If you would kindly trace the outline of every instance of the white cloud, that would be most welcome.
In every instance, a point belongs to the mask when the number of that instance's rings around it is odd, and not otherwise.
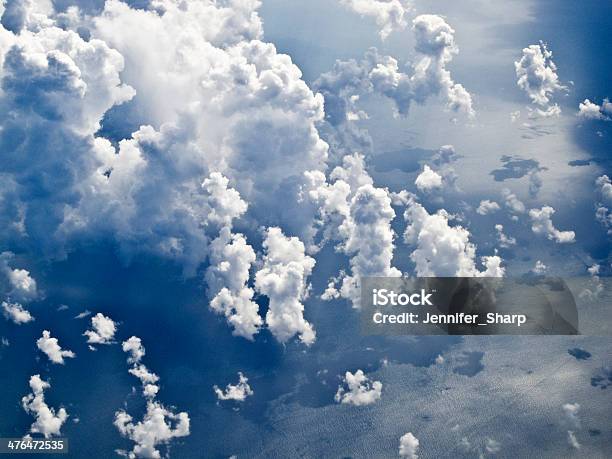
[[[14,303],[3,301],[2,303],[3,315],[7,320],[11,320],[18,325],[30,322],[34,320],[34,318],[28,310],[24,309],[22,305],[18,303]]]
[[[218,386],[214,385],[213,388],[216,395],[219,400],[231,400],[239,402],[243,402],[247,397],[255,394],[248,383],[248,378],[240,372],[238,373],[239,381],[236,385],[228,384],[224,390],[220,389]]]
[[[41,376],[37,374],[30,377],[29,383],[32,393],[27,395],[22,398],[22,406],[25,411],[35,417],[35,421],[30,428],[30,432],[42,434],[46,438],[61,435],[60,429],[67,419],[69,415],[63,407],[56,411],[45,403],[44,390],[50,388],[50,384],[39,377]]]
[[[114,335],[116,331],[116,324],[112,319],[98,312],[94,317],[91,318],[91,324],[92,330],[86,330],[83,335],[88,337],[87,343],[92,344],[111,344],[113,341]]]
[[[532,222],[532,231],[536,234],[544,234],[550,240],[552,240],[558,243],[571,243],[575,242],[575,235],[574,231],[560,231],[554,227],[551,218],[555,211],[551,206],[545,206],[540,209],[532,209],[528,212]]]
[[[579,416],[580,404],[576,403],[567,403],[562,406],[563,412],[567,421],[575,429],[579,429],[581,424]]]
[[[475,265],[476,249],[474,244],[469,241],[470,234],[468,230],[460,226],[450,227],[448,213],[443,209],[434,214],[429,214],[423,206],[413,200],[408,206],[405,212],[404,217],[408,224],[404,234],[405,242],[416,247],[410,257],[415,264],[416,274],[421,277],[442,276],[452,277],[456,276],[463,277],[481,276],[494,277],[500,277],[504,275],[505,270],[501,265],[502,260],[498,255],[482,257],[482,262],[485,267],[485,271],[479,271]]]
[[[422,172],[418,175],[415,182],[416,187],[422,192],[429,192],[434,189],[442,187],[442,178],[439,174],[434,171],[427,165],[425,165]]]
[[[165,445],[175,438],[184,437],[190,435],[190,419],[186,412],[175,413],[165,407],[157,401],[149,400],[147,404],[147,410],[141,421],[134,423],[132,417],[123,410],[119,410],[115,414],[114,424],[122,435],[136,443],[133,448],[128,454],[129,458],[145,458],[160,459],[162,456],[158,448],[159,445]]]
[[[516,239],[512,237],[507,236],[503,231],[503,225],[499,224],[495,224],[495,228],[497,236],[497,240],[501,248],[508,248],[511,246],[516,244]]]
[[[91,315],[91,311],[87,310],[85,310],[75,316],[74,315],[74,319],[81,319],[87,317]]]
[[[400,438],[399,457],[406,457],[410,459],[418,459],[418,455],[419,441],[411,432],[405,434]]]
[[[420,15],[413,20],[413,29],[417,59],[412,65],[412,74],[400,72],[398,60],[390,56],[381,56],[376,48],[369,49],[362,60],[336,61],[332,71],[322,74],[313,85],[325,98],[326,120],[337,129],[344,127],[351,114],[360,112],[355,105],[359,99],[356,95],[371,93],[380,94],[393,100],[398,115],[407,116],[412,103],[424,104],[429,97],[440,95],[446,102],[447,108],[453,112],[461,112],[470,117],[474,116],[471,96],[461,84],[455,83],[446,67],[458,51],[454,38],[455,31],[442,17],[434,15]],[[362,134],[356,133],[357,138]]]
[[[575,449],[580,449],[581,445],[577,439],[577,438],[574,431],[568,431],[568,442],[571,447]]]
[[[305,254],[304,244],[296,237],[286,237],[280,228],[272,227],[266,230],[263,245],[265,252],[262,268],[255,275],[255,286],[258,292],[269,297],[269,308],[266,315],[266,325],[278,341],[285,343],[297,334],[302,342],[307,345],[314,343],[316,335],[312,325],[304,319],[304,306],[302,302],[306,297],[308,292],[307,280],[315,264],[315,260]]]
[[[531,45],[523,49],[523,54],[520,60],[515,63],[515,68],[517,79],[517,85],[528,94],[533,103],[543,106],[547,106],[555,92],[565,89],[563,85],[560,84],[556,66],[552,59],[552,52],[548,50],[547,45],[541,41],[538,45]]]
[[[512,213],[519,214],[524,213],[526,210],[524,203],[517,198],[517,196],[508,189],[505,188],[500,191],[504,199],[504,203],[507,208],[511,210]]]
[[[379,34],[384,41],[394,30],[399,30],[404,29],[407,25],[407,17],[411,9],[410,4],[405,0],[340,0],[341,4],[351,9],[362,16],[366,16],[373,17],[380,29]]]
[[[481,215],[485,215],[493,213],[498,211],[500,208],[499,204],[497,202],[489,200],[481,200],[476,212]]]
[[[36,343],[39,350],[46,354],[51,361],[52,362],[58,364],[64,364],[64,358],[75,358],[75,353],[69,350],[63,350],[59,344],[57,338],[52,338],[49,331],[45,330],[42,333],[42,337],[38,339]]]
[[[349,370],[346,373],[342,383],[346,386],[340,385],[335,395],[335,401],[344,404],[349,404],[357,406],[372,404],[381,398],[382,384],[380,381],[372,381],[366,376],[362,370],[357,370],[353,375]]]
[[[2,252],[0,255],[0,272],[5,276],[9,283],[10,287],[8,294],[9,296],[18,300],[19,301],[30,301],[36,299],[39,295],[36,281],[31,277],[30,272],[24,269],[12,269],[9,263],[14,257],[13,252]]]
[[[365,170],[364,157],[358,154],[344,156],[342,165],[335,168],[330,175],[331,184],[327,182],[323,174],[315,171],[306,174],[310,183],[303,191],[312,202],[316,203],[325,229],[324,238],[339,241],[337,249],[350,256],[350,273],[339,276],[329,285],[324,294],[324,299],[343,297],[351,300],[354,307],[358,309],[360,302],[360,278],[366,276],[377,276],[398,277],[402,273],[392,265],[394,246],[394,233],[391,227],[391,222],[395,216],[395,212],[391,206],[391,195],[386,189],[374,188],[372,179]],[[338,291],[335,286],[336,282],[342,283]],[[402,199],[408,199],[408,194],[402,194]]]
[[[601,106],[596,104],[592,102],[588,99],[586,99],[581,103],[579,105],[579,109],[578,116],[585,119],[612,121],[612,103],[608,99],[604,99]]]
[[[532,272],[539,275],[543,274],[547,271],[548,267],[542,262],[543,261],[537,260],[533,268],[532,267]]]
[[[595,183],[596,183],[598,193],[601,195],[604,202],[612,204],[612,183],[607,175],[602,175],[597,178]]]
[[[128,363],[133,364],[140,362],[140,361],[145,354],[145,349],[139,337],[133,336],[127,340],[122,343],[122,350],[130,354],[128,358]]]

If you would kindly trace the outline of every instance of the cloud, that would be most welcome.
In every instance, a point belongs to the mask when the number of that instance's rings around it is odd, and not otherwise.
[[[340,3],[350,9],[362,16],[368,16],[374,18],[380,29],[379,34],[383,41],[395,30],[399,30],[404,29],[407,25],[406,17],[411,10],[410,4],[404,0],[340,0]]]
[[[543,107],[547,106],[551,101],[551,97],[557,92],[566,88],[560,84],[556,66],[552,59],[552,52],[548,50],[547,45],[541,41],[539,44],[529,46],[523,49],[521,60],[514,62],[517,79],[517,86],[527,93],[532,102]]]
[[[89,316],[90,314],[91,316],[91,311],[87,310],[85,310],[75,316],[74,315],[74,319],[81,319]]]
[[[35,421],[30,428],[30,432],[42,434],[46,438],[61,435],[60,429],[67,419],[69,415],[63,407],[56,412],[54,408],[49,407],[45,402],[44,391],[51,387],[49,383],[41,379],[39,374],[30,377],[29,383],[32,393],[27,395],[22,398],[22,406],[25,411],[35,417]]]
[[[305,254],[304,244],[296,237],[286,237],[279,227],[271,227],[266,230],[263,245],[265,252],[262,268],[255,275],[255,288],[261,294],[268,296],[269,300],[269,308],[266,315],[266,325],[275,338],[283,344],[297,334],[302,342],[307,345],[314,343],[316,335],[312,326],[304,317],[304,307],[302,300],[306,298],[308,291],[307,280],[315,264],[315,260]]]
[[[24,269],[12,269],[9,262],[14,259],[14,254],[11,252],[2,252],[0,255],[0,272],[5,276],[9,283],[10,289],[8,293],[9,296],[18,300],[19,301],[30,301],[36,299],[39,295],[36,281],[31,277],[30,272]]]
[[[374,93],[382,95],[392,100],[399,115],[407,116],[412,103],[424,104],[429,97],[441,95],[445,101],[449,110],[456,113],[461,112],[470,117],[474,116],[471,96],[460,83],[455,83],[446,67],[458,51],[454,38],[455,31],[441,17],[434,15],[420,15],[413,20],[413,29],[417,59],[412,65],[412,74],[407,74],[400,71],[398,61],[391,56],[381,56],[376,48],[370,48],[362,60],[336,61],[332,70],[321,75],[314,83],[314,87],[325,96],[326,121],[337,128],[345,127],[347,120],[354,118],[354,113],[361,113],[355,106],[361,94]]]
[[[501,190],[502,197],[504,198],[504,204],[512,213],[517,214],[521,214],[525,212],[526,208],[523,202],[518,199],[516,195],[506,188]]]
[[[18,325],[30,322],[34,320],[34,318],[28,310],[24,309],[22,305],[18,303],[12,303],[4,301],[2,303],[3,315],[7,320],[11,320]]]
[[[147,404],[147,408],[142,420],[136,423],[133,422],[133,418],[123,410],[119,410],[115,414],[114,424],[121,434],[136,443],[133,448],[128,454],[129,458],[148,458],[159,459],[162,457],[157,445],[166,445],[173,439],[188,436],[190,432],[190,419],[186,412],[174,413],[157,401],[149,400]]]
[[[393,253],[395,246],[393,242],[395,235],[391,227],[391,222],[395,217],[395,212],[391,206],[392,198],[388,190],[374,187],[372,179],[365,169],[364,157],[356,153],[344,156],[342,165],[334,168],[329,177],[332,183],[328,183],[324,174],[314,171],[306,174],[310,183],[302,191],[318,208],[324,230],[324,239],[338,241],[336,249],[350,256],[350,273],[344,273],[329,284],[323,298],[328,299],[340,297],[350,299],[355,308],[360,307],[360,278],[366,276],[376,276],[399,277],[402,273],[392,265]],[[341,283],[340,289],[336,289],[336,283]],[[403,199],[409,195],[400,193]]]
[[[427,165],[425,165],[422,172],[418,175],[415,181],[416,187],[422,192],[430,192],[435,189],[442,187],[442,178],[439,174],[434,171]]]
[[[52,362],[58,364],[64,364],[64,358],[75,358],[75,353],[69,350],[63,350],[59,344],[57,338],[52,338],[49,331],[45,330],[42,333],[42,337],[38,339],[36,343],[39,350],[46,354],[51,361]]]
[[[499,224],[495,224],[495,228],[497,235],[497,240],[501,248],[508,248],[516,244],[516,239],[512,237],[510,237],[503,233],[503,225]]]
[[[612,121],[612,103],[608,99],[604,99],[601,106],[596,104],[592,102],[588,99],[586,99],[579,104],[579,109],[578,116],[585,119],[593,120],[597,120]]]
[[[1,78],[3,114],[0,118],[0,142],[15,154],[0,163],[3,183],[0,189],[0,232],[53,256],[61,256],[85,240],[115,239],[126,262],[142,251],[177,261],[189,276],[207,259],[210,240],[217,236],[219,223],[232,215],[222,214],[223,201],[209,199],[227,178],[249,204],[248,216],[263,226],[277,225],[308,242],[313,215],[296,206],[278,206],[276,196],[284,195],[288,203],[295,202],[304,170],[324,170],[329,146],[320,138],[316,125],[323,119],[323,97],[312,92],[289,56],[278,53],[273,44],[263,42],[262,22],[257,12],[259,1],[221,3],[210,0],[183,3],[164,1],[160,8],[134,9],[122,1],[109,0],[100,16],[81,16],[73,11],[70,17],[46,13],[5,15],[4,24],[17,23],[11,28],[22,31],[18,35],[3,29]],[[84,40],[77,34],[86,29],[90,39]],[[229,212],[242,213],[242,208],[230,208]],[[210,181],[202,188],[204,178]]]
[[[219,400],[232,400],[238,402],[242,402],[249,396],[253,395],[254,393],[248,383],[248,378],[240,372],[238,374],[239,378],[239,382],[235,385],[229,384],[226,386],[225,390],[221,390],[218,386],[214,385],[213,388],[216,395]]]
[[[612,183],[607,175],[601,175],[596,180],[597,192],[601,195],[603,200],[607,203],[612,203]]]
[[[575,242],[575,235],[574,231],[560,231],[554,227],[551,218],[555,211],[556,210],[549,206],[545,206],[540,209],[532,209],[528,212],[532,222],[532,231],[536,234],[542,234],[546,235],[547,239],[552,240],[558,243],[571,243]]]
[[[536,274],[540,275],[545,273],[548,269],[548,268],[542,261],[538,260],[537,260],[534,266],[531,271]]]
[[[140,362],[140,361],[145,354],[145,349],[139,337],[133,336],[127,340],[122,343],[122,350],[130,354],[128,358],[128,363],[133,364]]]
[[[94,317],[91,318],[91,322],[92,330],[87,330],[82,334],[87,337],[87,343],[92,344],[111,344],[113,341],[114,335],[116,331],[116,324],[112,319],[98,312]]]
[[[449,215],[443,208],[434,214],[429,214],[423,206],[414,200],[408,206],[404,214],[407,225],[404,235],[405,242],[416,247],[409,257],[416,264],[415,269],[417,276],[426,277],[438,276],[455,277],[471,277],[476,276],[503,277],[505,270],[501,265],[502,260],[498,255],[482,257],[482,263],[485,267],[485,271],[479,271],[475,265],[476,246],[469,241],[470,235],[468,230],[460,226],[450,227],[449,222]]]
[[[371,404],[381,399],[382,383],[378,381],[372,381],[366,376],[362,370],[358,370],[353,374],[349,371],[346,372],[342,383],[347,387],[340,385],[335,395],[335,401],[339,403],[359,406]]]
[[[410,459],[418,459],[418,455],[419,441],[410,431],[400,438],[400,442],[399,453],[400,457],[406,457]]]
[[[580,449],[581,445],[577,439],[577,438],[574,431],[568,431],[568,442],[571,447],[575,449]]]
[[[490,200],[481,200],[476,212],[481,215],[485,215],[490,214],[496,212],[501,209],[498,203]]]

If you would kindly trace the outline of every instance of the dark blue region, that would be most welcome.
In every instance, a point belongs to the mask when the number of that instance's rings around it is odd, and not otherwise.
[[[307,303],[306,318],[313,323],[318,335],[317,342],[309,348],[294,341],[282,346],[264,329],[253,342],[232,335],[224,320],[209,311],[201,275],[187,280],[182,277],[180,267],[151,257],[135,257],[128,266],[116,254],[115,248],[107,243],[74,252],[65,261],[37,265],[31,269],[47,297],[27,306],[37,320],[21,326],[0,320],[0,336],[7,338],[10,344],[0,350],[0,437],[22,437],[34,420],[20,405],[21,397],[29,393],[28,379],[32,374],[39,374],[52,385],[45,393],[45,401],[52,407],[64,406],[71,416],[61,431],[70,441],[70,457],[87,458],[116,457],[115,449],[132,449],[132,443],[122,437],[113,425],[114,412],[124,407],[135,421],[141,420],[145,407],[138,380],[128,373],[128,365],[119,343],[133,335],[140,337],[147,351],[142,363],[161,377],[157,399],[167,406],[175,406],[177,411],[187,411],[191,419],[191,435],[171,442],[172,457],[225,457],[245,450],[252,442],[248,434],[235,431],[237,419],[246,419],[263,431],[274,430],[266,415],[270,402],[297,403],[303,406],[318,407],[334,403],[334,395],[343,373],[360,369],[368,373],[379,368],[382,360],[424,366],[432,365],[437,356],[462,339],[457,337],[366,337],[359,334],[359,314],[345,302],[323,303],[313,296]],[[89,327],[91,315],[80,320],[73,317],[85,310],[104,313],[117,322],[116,345],[96,345],[96,352],[89,351],[83,332]],[[242,404],[218,402],[211,386],[237,382],[238,370],[247,375],[255,394]],[[66,359],[65,365],[53,365],[36,347],[36,341],[45,329],[58,339],[61,346],[76,352],[76,359]],[[313,274],[313,292],[320,294],[336,264],[319,265]],[[260,298],[264,314],[266,303]]]
[[[572,356],[576,358],[578,360],[587,360],[591,358],[592,354],[589,352],[585,350],[578,348],[570,348],[572,349],[568,349],[568,353]]]

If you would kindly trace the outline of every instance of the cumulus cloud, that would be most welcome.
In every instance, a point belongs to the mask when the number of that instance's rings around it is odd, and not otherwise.
[[[116,329],[116,323],[109,317],[105,316],[98,312],[94,317],[91,318],[91,330],[86,330],[83,334],[83,336],[87,336],[87,342],[90,344],[112,344]]]
[[[145,365],[140,362],[145,353],[145,349],[139,337],[133,336],[122,343],[122,350],[129,354],[128,363],[132,364],[129,373],[138,378],[141,382],[144,396],[147,400],[147,409],[141,421],[135,423],[132,417],[124,410],[115,411],[114,424],[121,434],[135,442],[133,449],[129,452],[123,452],[128,458],[149,458],[160,459],[162,455],[158,448],[159,445],[167,445],[172,439],[189,435],[190,431],[190,419],[186,412],[176,413],[155,400],[159,389],[158,383],[159,377],[148,369]]]
[[[31,277],[30,272],[24,269],[12,269],[9,262],[14,259],[14,254],[11,252],[2,252],[0,255],[0,271],[5,277],[9,284],[8,296],[19,301],[30,301],[36,299],[39,295],[35,279]]]
[[[607,175],[602,175],[597,178],[596,181],[597,190],[603,199],[607,203],[612,203],[612,183],[610,179]]]
[[[265,252],[262,268],[257,271],[255,278],[255,287],[259,293],[269,297],[269,308],[266,314],[266,326],[279,342],[285,343],[297,334],[302,342],[307,345],[314,343],[316,335],[312,326],[304,317],[304,306],[302,302],[307,296],[309,285],[307,281],[315,264],[315,260],[305,254],[304,244],[296,237],[286,237],[280,228],[272,227],[266,230],[263,245]]]
[[[362,370],[357,370],[354,374],[349,371],[346,372],[343,381],[343,385],[340,385],[335,395],[335,401],[339,403],[359,406],[372,404],[381,398],[382,384],[380,381],[372,381],[366,376]]]
[[[585,119],[596,120],[612,121],[612,103],[608,99],[604,99],[601,105],[597,105],[596,103],[590,101],[589,99],[585,99],[584,101],[579,104],[579,109],[578,116]]]
[[[495,228],[497,236],[497,240],[501,248],[508,248],[516,244],[516,239],[512,237],[507,236],[503,231],[503,225],[499,224],[495,224]]]
[[[391,227],[391,222],[395,216],[395,212],[391,206],[391,195],[386,189],[374,187],[372,179],[365,170],[364,157],[358,154],[344,156],[342,165],[335,168],[329,176],[332,183],[328,183],[324,174],[315,171],[307,174],[310,184],[303,191],[310,199],[318,205],[322,223],[326,228],[325,238],[338,241],[337,249],[350,256],[350,273],[344,273],[328,286],[323,298],[328,299],[340,297],[350,299],[357,309],[360,305],[360,278],[366,276],[400,277],[402,273],[392,265],[394,246],[394,233]],[[342,285],[337,290],[336,281]]]
[[[531,270],[534,273],[540,275],[544,274],[548,269],[548,268],[541,260],[537,260],[534,266]]]
[[[494,201],[488,200],[481,200],[476,212],[481,215],[485,215],[490,214],[496,212],[500,210],[500,207],[498,203]]]
[[[323,119],[323,97],[312,92],[289,56],[278,53],[273,45],[263,42],[262,24],[257,11],[260,1],[221,3],[210,0],[183,3],[164,0],[155,9],[134,9],[122,1],[109,0],[99,16],[85,17],[73,14],[68,22],[53,14],[6,13],[4,23],[19,34],[2,29],[2,107],[0,140],[15,153],[0,164],[2,176],[0,226],[11,238],[25,241],[34,248],[58,255],[85,238],[114,237],[126,259],[144,250],[182,263],[186,274],[194,274],[208,255],[208,246],[226,215],[221,212],[224,202],[209,199],[227,178],[250,204],[248,214],[266,226],[280,225],[307,240],[312,216],[304,209],[277,205],[276,195],[284,195],[289,203],[295,201],[304,170],[323,170],[329,146],[320,138],[315,124]],[[84,40],[74,30],[86,27],[91,38]],[[105,139],[102,132],[118,133],[118,138]],[[113,119],[122,119],[122,126],[111,126]],[[99,132],[101,119],[110,124]],[[30,178],[45,176],[45,181]]]
[[[504,204],[512,213],[517,214],[521,214],[525,212],[526,208],[523,202],[519,200],[517,196],[508,189],[505,188],[501,190],[502,197],[504,198]]]
[[[127,340],[122,343],[122,350],[130,354],[128,358],[128,363],[133,364],[140,362],[140,361],[145,354],[145,349],[139,337],[133,336]]]
[[[558,243],[571,243],[575,242],[575,235],[574,231],[561,231],[555,228],[550,217],[555,213],[555,209],[549,206],[544,206],[540,209],[530,209],[529,214],[532,224],[532,231],[536,234],[541,234],[546,235],[547,239],[552,240]]]
[[[374,18],[380,29],[379,33],[382,40],[384,40],[395,30],[401,30],[407,26],[407,17],[411,9],[410,3],[405,0],[340,0],[341,4],[361,15]]]
[[[415,183],[416,187],[422,192],[430,192],[435,189],[442,187],[442,178],[439,174],[434,171],[427,165],[425,165],[422,172],[416,177]]]
[[[62,435],[60,429],[67,419],[69,415],[63,407],[56,411],[54,408],[48,406],[45,402],[44,391],[51,387],[49,383],[41,379],[39,374],[30,377],[29,383],[32,393],[27,395],[22,398],[22,406],[24,410],[35,418],[35,422],[30,426],[30,433],[40,433],[46,438]]]
[[[547,47],[546,43],[540,42],[539,44],[531,45],[523,49],[521,59],[515,62],[515,68],[517,79],[517,85],[528,95],[532,102],[542,107],[546,107],[550,104],[552,95],[557,92],[566,88],[560,82],[557,73],[557,68],[552,59],[552,53]]]
[[[14,303],[3,301],[2,306],[3,314],[6,319],[12,321],[18,325],[30,322],[34,320],[34,318],[31,313],[27,310],[19,303]]]
[[[580,409],[580,405],[577,403],[565,403],[562,407],[566,422],[570,428],[567,433],[568,442],[571,447],[575,449],[580,449],[581,446],[576,436],[575,431],[581,428],[581,423],[579,415]]]
[[[220,389],[217,385],[214,385],[213,388],[216,395],[219,400],[231,400],[239,402],[243,402],[249,396],[255,394],[248,383],[248,378],[242,374],[242,372],[237,373],[239,377],[239,381],[236,385],[228,384],[224,390]]]
[[[475,264],[476,252],[476,246],[469,240],[470,234],[468,230],[460,226],[450,227],[448,213],[443,209],[431,215],[419,202],[413,201],[408,205],[404,215],[407,225],[404,235],[405,242],[416,247],[409,257],[415,264],[416,275],[423,277],[441,276],[452,277],[456,276],[463,277],[485,276],[490,277],[503,277],[505,270],[501,265],[502,259],[496,255],[482,257],[482,263],[485,267],[485,271],[479,271]]]
[[[419,441],[411,432],[405,434],[400,438],[399,457],[406,457],[410,459],[418,459],[418,455]]]
[[[447,108],[453,112],[461,112],[470,117],[474,116],[471,96],[461,84],[455,83],[446,67],[458,51],[454,38],[455,30],[437,15],[420,15],[413,20],[413,30],[418,58],[412,65],[412,72],[408,74],[401,71],[397,60],[391,56],[381,56],[376,48],[369,49],[362,60],[336,61],[333,70],[323,74],[314,82],[314,87],[325,96],[326,120],[338,129],[361,112],[355,106],[361,94],[374,93],[382,95],[392,100],[399,115],[407,116],[412,103],[424,104],[429,97],[440,95],[446,102]]]
[[[114,424],[122,435],[136,443],[133,448],[127,455],[131,458],[147,458],[158,459],[162,457],[158,446],[167,444],[174,438],[184,437],[190,435],[190,419],[186,412],[175,413],[158,402],[150,400],[147,403],[147,409],[141,421],[135,423],[130,415],[123,410],[119,410],[115,414]]]
[[[64,364],[64,358],[75,358],[75,353],[69,350],[63,350],[59,344],[57,338],[53,338],[48,330],[44,330],[41,337],[36,342],[38,349],[42,351],[53,363],[60,364]]]

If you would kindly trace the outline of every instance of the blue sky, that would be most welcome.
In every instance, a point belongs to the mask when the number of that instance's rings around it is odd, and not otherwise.
[[[0,33],[0,303],[0,437],[68,437],[72,457],[505,457],[607,457],[611,456],[609,287],[612,189],[609,157],[612,116],[610,70],[611,6],[604,2],[556,2],[523,0],[508,4],[375,0],[254,1],[62,2],[8,0],[3,6]],[[360,333],[359,292],[361,276],[527,276],[536,274],[576,279],[582,336],[364,336]]]

